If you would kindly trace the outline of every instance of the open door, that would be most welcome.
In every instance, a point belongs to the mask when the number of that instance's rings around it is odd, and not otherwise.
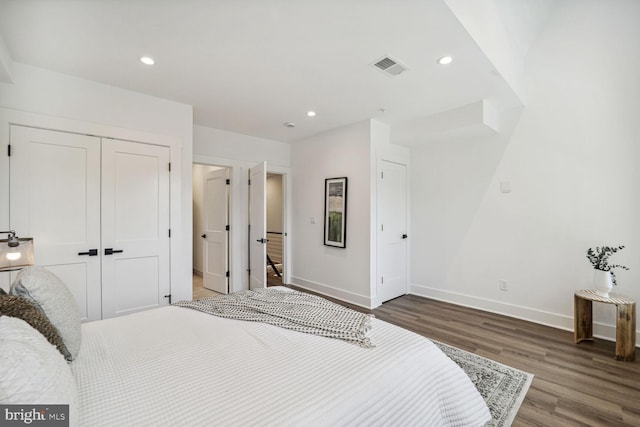
[[[249,266],[250,270],[249,281],[249,289],[266,288],[266,250],[267,246],[266,231],[266,172],[267,166],[266,162],[262,162],[249,170]]]
[[[203,253],[203,287],[223,294],[228,294],[228,227],[228,169],[212,170],[205,175],[203,184],[204,228],[202,236],[204,244]]]

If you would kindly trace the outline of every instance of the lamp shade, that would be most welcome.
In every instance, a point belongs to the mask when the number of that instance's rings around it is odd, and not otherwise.
[[[29,266],[34,264],[34,255],[33,238],[15,238],[13,239],[8,239],[0,240],[0,271],[7,271]],[[16,240],[18,244],[16,245]]]

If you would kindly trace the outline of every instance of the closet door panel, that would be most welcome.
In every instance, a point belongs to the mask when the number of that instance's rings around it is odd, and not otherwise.
[[[114,291],[116,296],[115,301],[115,313],[121,313],[137,310],[141,307],[150,307],[158,305],[158,301],[161,301],[162,295],[159,295],[159,257],[155,256],[145,257],[118,259],[114,260],[115,287]]]
[[[34,237],[35,264],[49,269],[66,283],[78,302],[83,320],[96,320],[101,318],[100,256],[80,256],[78,253],[99,248],[100,242],[100,139],[95,137],[12,125],[10,129],[12,152],[10,159],[10,224],[20,237]]]
[[[103,318],[112,317],[167,304],[169,299],[164,296],[170,294],[169,271],[169,148],[126,141],[104,139],[102,146],[102,243]]]
[[[159,163],[159,158],[153,155],[118,151],[114,153],[113,174],[114,189],[113,198],[114,239],[118,242],[137,242],[142,245],[146,242],[154,242],[158,240],[160,232],[159,204],[162,197],[160,193],[160,180],[165,171],[160,172],[160,167],[167,168],[168,161],[162,167]]]

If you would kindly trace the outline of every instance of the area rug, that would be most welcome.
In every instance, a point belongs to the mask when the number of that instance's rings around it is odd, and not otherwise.
[[[533,379],[533,375],[468,352],[439,342],[433,341],[442,351],[465,371],[484,399],[490,410],[493,419],[485,425],[493,427],[505,427],[511,425]]]

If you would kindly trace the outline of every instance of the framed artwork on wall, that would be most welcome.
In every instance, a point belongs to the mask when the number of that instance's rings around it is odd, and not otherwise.
[[[347,177],[333,178],[325,179],[325,199],[324,222],[324,245],[342,248],[346,248],[347,188]]]

